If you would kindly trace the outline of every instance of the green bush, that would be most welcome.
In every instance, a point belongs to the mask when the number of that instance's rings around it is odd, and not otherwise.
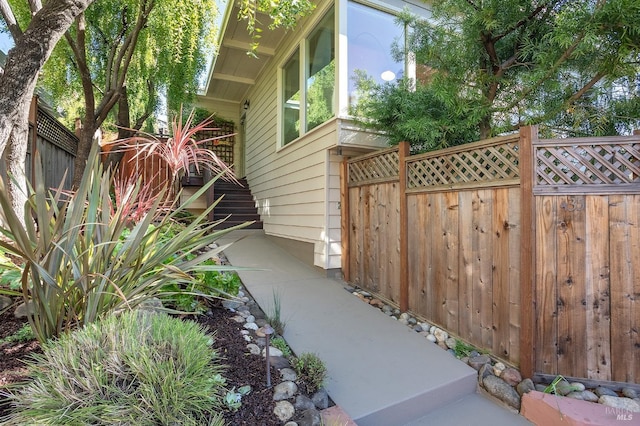
[[[35,337],[31,328],[30,324],[25,324],[14,333],[0,340],[0,344],[10,342],[21,342],[19,343],[27,342],[34,339]]]
[[[310,394],[315,392],[322,387],[327,376],[326,367],[320,358],[316,354],[310,353],[304,353],[297,357],[292,357],[290,361],[298,377],[299,384],[306,389],[306,392]]]
[[[280,350],[283,354],[284,357],[289,358],[292,354],[292,352],[290,348],[286,342],[283,337],[279,336],[276,337],[270,340],[270,346]]]
[[[184,425],[223,424],[219,411],[223,405],[225,379],[221,375],[222,370],[212,346],[213,339],[205,334],[200,326],[193,322],[180,320],[164,314],[154,314],[137,310],[114,315],[44,344],[42,354],[36,355],[29,365],[32,381],[20,388],[10,397],[15,408],[7,420],[10,425],[38,424],[77,425],[91,424]]]

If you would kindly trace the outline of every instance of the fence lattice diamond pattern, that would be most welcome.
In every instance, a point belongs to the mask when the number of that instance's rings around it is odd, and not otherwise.
[[[399,155],[397,150],[385,154],[365,159],[349,165],[349,184],[355,184],[372,181],[378,181],[382,179],[397,179],[399,172],[398,166],[399,162]]]

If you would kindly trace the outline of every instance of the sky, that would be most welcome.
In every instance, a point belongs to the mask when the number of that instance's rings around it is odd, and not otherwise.
[[[0,50],[4,52],[4,53],[8,53],[8,50],[13,46],[13,42],[11,38],[8,34],[1,32],[0,33]]]

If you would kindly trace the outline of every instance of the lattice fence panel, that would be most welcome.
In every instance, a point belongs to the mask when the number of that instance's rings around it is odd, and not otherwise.
[[[640,183],[640,143],[636,142],[629,143],[609,143],[551,146],[545,145],[536,147],[536,185],[541,187],[545,186],[580,185],[612,185]]]
[[[397,179],[399,175],[399,154],[397,150],[382,152],[376,155],[350,162],[348,170],[349,185],[356,185],[387,180]]]
[[[515,140],[500,143],[496,145],[468,146],[466,150],[451,151],[447,150],[441,155],[421,157],[407,163],[407,189],[446,187],[449,188],[466,184],[477,183],[493,184],[498,182],[505,183],[511,183],[519,178],[518,156],[518,142],[516,138]]]
[[[37,122],[37,134],[44,139],[53,144],[61,148],[75,156],[77,152],[78,141],[75,135],[67,129],[54,118],[38,107],[36,124]]]

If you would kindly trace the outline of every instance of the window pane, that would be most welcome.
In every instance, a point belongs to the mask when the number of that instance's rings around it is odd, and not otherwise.
[[[292,57],[285,65],[283,69],[283,98],[284,102],[283,115],[283,144],[286,144],[297,138],[300,134],[300,66],[299,51],[296,51]]]
[[[335,67],[334,60],[335,55],[334,42],[334,13],[332,9],[323,19],[318,26],[311,34],[308,39],[307,50],[308,54],[307,67],[306,97],[307,107],[306,130],[310,130],[326,121],[334,116]]]
[[[404,64],[394,60],[391,54],[391,46],[395,40],[403,40],[403,28],[394,22],[396,16],[353,2],[349,2],[347,14],[348,28],[347,27],[348,44],[349,105],[353,105],[356,101],[356,87],[354,79],[357,70],[363,71],[378,83],[402,78]]]

